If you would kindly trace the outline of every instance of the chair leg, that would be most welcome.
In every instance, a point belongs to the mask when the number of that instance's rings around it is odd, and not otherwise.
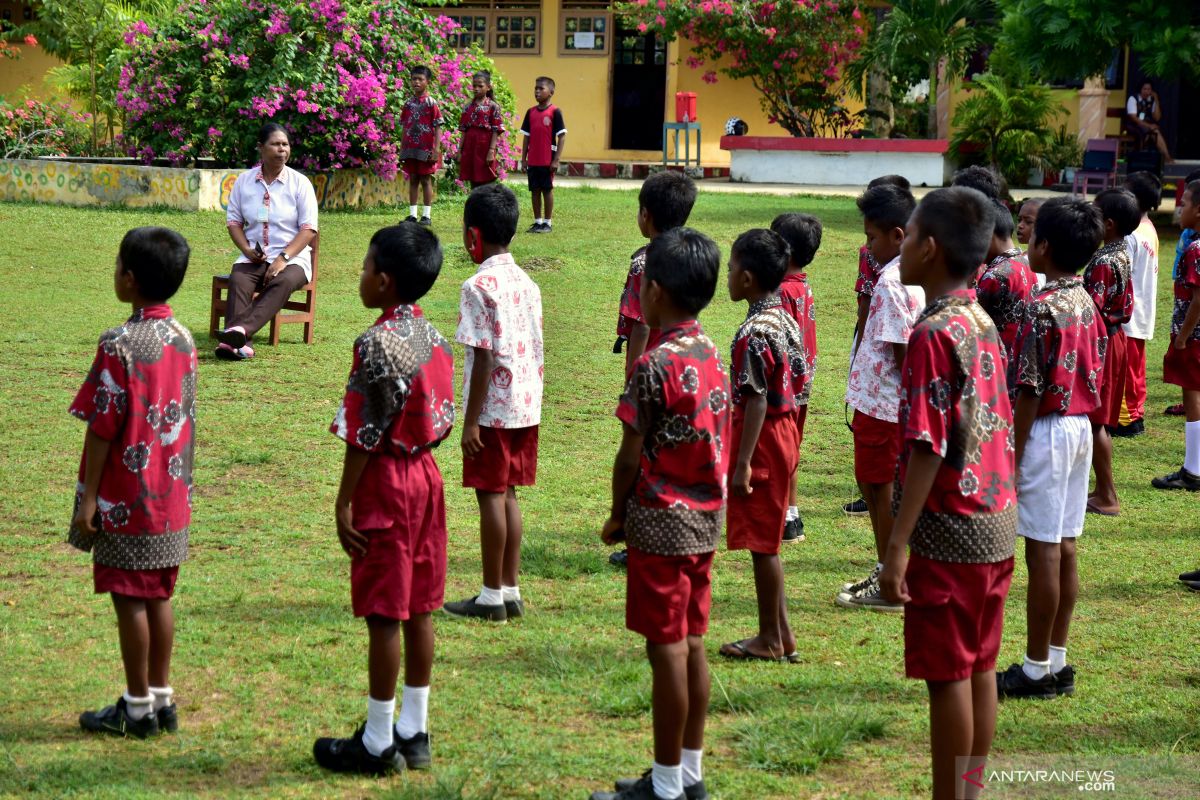
[[[309,320],[304,323],[304,340],[305,344],[309,345],[313,344],[313,321]]]
[[[278,314],[272,318],[270,325],[269,340],[271,346],[277,346],[279,343],[279,339],[280,315]]]

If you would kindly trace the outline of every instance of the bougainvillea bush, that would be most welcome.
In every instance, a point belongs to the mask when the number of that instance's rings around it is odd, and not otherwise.
[[[0,97],[0,158],[32,158],[40,156],[64,156],[85,154],[88,148],[90,115],[80,113],[63,103],[47,103],[32,99],[11,103]]]
[[[762,107],[772,123],[777,123],[794,136],[844,135],[853,122],[839,102],[843,68],[853,59],[864,41],[861,12],[853,2],[834,0],[634,0],[617,4],[618,10],[642,32],[652,31],[670,39],[681,37],[689,41],[693,55],[686,60],[690,68],[705,69],[703,80],[716,83],[718,71],[734,79],[748,79],[760,93]]]
[[[514,98],[490,60],[477,50],[459,53],[447,43],[447,35],[457,26],[445,16],[434,17],[403,0],[189,0],[155,30],[139,21],[124,35],[129,57],[122,70],[116,102],[126,112],[123,140],[128,152],[143,159],[164,158],[179,164],[204,156],[235,165],[254,163],[257,131],[265,121],[279,122],[290,133],[293,145],[292,164],[308,171],[364,167],[387,179],[397,175],[401,110],[409,95],[408,69],[422,63],[436,74],[429,89],[446,116],[442,148],[451,159],[457,153],[459,113],[471,99],[470,74],[479,69],[492,70],[497,99],[511,121]],[[510,144],[504,136],[499,153],[506,165],[512,165]]]

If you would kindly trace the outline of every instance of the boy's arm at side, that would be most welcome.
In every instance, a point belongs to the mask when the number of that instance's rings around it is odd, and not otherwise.
[[[1035,421],[1040,403],[1040,398],[1030,387],[1022,386],[1018,388],[1018,394],[1014,409],[1014,429],[1015,471],[1019,474],[1023,457],[1023,453],[1029,437],[1033,422]]]
[[[1174,339],[1174,349],[1185,349],[1196,326],[1200,320],[1200,286],[1192,287],[1192,298],[1179,332]]]
[[[645,352],[649,338],[650,327],[641,321],[633,324],[628,340],[626,350],[625,373],[627,381],[631,374],[636,361]]]
[[[80,531],[89,536],[95,535],[97,531],[94,520],[97,510],[98,488],[111,445],[110,441],[102,437],[89,426],[85,436],[85,461],[84,490],[74,523]]]
[[[563,152],[566,135],[565,131],[558,135],[557,140],[556,148],[553,154],[551,166],[555,171],[559,168],[561,159]]]
[[[898,370],[902,370],[907,352],[908,344],[892,343],[892,348],[893,354],[896,364]]]
[[[347,443],[338,495],[335,501],[335,517],[337,534],[344,551],[350,556],[366,554],[367,538],[354,528],[352,522],[351,503],[355,490],[366,467],[371,454]]]
[[[746,496],[752,493],[751,480],[751,463],[766,416],[767,408],[767,399],[765,395],[757,394],[746,398],[741,440],[731,487],[731,491],[740,496]]]
[[[521,149],[520,162],[522,171],[527,170],[528,164],[528,153],[530,141],[530,135],[526,134],[523,136]]]
[[[612,490],[612,504],[609,518],[604,525],[601,532],[601,539],[607,544],[613,544],[616,540],[611,536],[624,527],[626,504],[636,482],[640,461],[640,456],[645,437],[627,423],[623,423],[623,438],[613,465]]]
[[[494,355],[490,349],[468,346],[473,352],[473,362],[467,402],[464,412],[463,427],[461,438],[461,446],[464,457],[472,458],[484,449],[480,436],[478,420],[480,415],[494,366]]]
[[[943,460],[927,442],[916,441],[913,445],[907,467],[905,481],[899,511],[895,519],[884,559],[884,566],[878,580],[884,597],[891,602],[904,603],[911,599],[905,579],[908,557],[907,550],[909,542]]]

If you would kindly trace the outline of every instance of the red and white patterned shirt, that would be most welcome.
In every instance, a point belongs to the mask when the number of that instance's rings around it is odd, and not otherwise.
[[[642,277],[644,273],[647,247],[643,246],[632,254],[629,268],[620,301],[617,325],[617,335],[628,338],[637,323],[645,323],[640,302],[640,293]]]
[[[688,321],[663,330],[659,344],[638,357],[615,415],[644,438],[638,477],[627,507],[626,530],[629,546],[658,555],[684,555],[714,551],[721,533],[725,505],[729,457],[727,449],[730,421],[730,384],[716,347],[697,321]]]
[[[800,329],[807,367],[798,397],[798,404],[807,406],[817,366],[817,341],[815,325],[815,304],[812,291],[807,281],[806,273],[794,273],[786,275],[779,289],[779,294],[786,311],[796,322]]]
[[[1176,337],[1181,330],[1192,300],[1194,288],[1200,287],[1200,239],[1192,241],[1183,254],[1179,266],[1179,276],[1175,279],[1173,289],[1174,302],[1171,325],[1171,336]],[[1200,341],[1200,325],[1196,325],[1189,339],[1189,343]]]
[[[889,422],[897,422],[900,397],[900,370],[894,355],[893,344],[907,344],[912,327],[924,305],[924,292],[920,287],[906,286],[899,281],[898,256],[879,271],[860,342],[855,352],[848,383],[846,402],[857,411],[877,419]]]
[[[1124,239],[1104,245],[1094,254],[1083,272],[1083,285],[1099,310],[1108,334],[1112,334],[1118,327],[1131,319],[1134,306],[1132,275],[1132,266]]]
[[[419,305],[402,304],[384,311],[374,324],[355,341],[353,361],[345,393],[330,430],[349,445],[368,452],[412,455],[437,446],[448,436],[455,419],[453,391],[454,369],[451,346],[423,315]]]
[[[94,561],[99,564],[126,569],[148,570],[176,566],[186,559],[191,509],[192,470],[195,441],[195,404],[197,361],[192,334],[173,317],[171,307],[160,303],[137,310],[123,325],[103,333],[90,372],[69,409],[72,415],[86,421],[91,432],[112,443],[101,475],[98,494],[98,534],[89,541],[72,525],[69,541],[82,549],[94,548]],[[81,502],[87,455],[81,457],[75,507]]]
[[[795,413],[799,405],[799,396],[806,386],[807,365],[801,331],[787,312],[778,295],[750,304],[746,319],[736,332],[731,348],[731,371],[733,412],[736,420],[743,414],[746,398],[753,396],[765,396],[767,403],[767,416]]]
[[[1025,314],[1026,306],[1036,287],[1036,279],[1028,264],[1020,260],[1020,250],[1015,248],[1001,253],[988,263],[977,284],[976,293],[978,302],[991,317],[998,331],[1006,361],[1010,358],[1014,342]]]
[[[857,295],[869,297],[873,295],[876,281],[880,268],[871,254],[869,249],[865,245],[860,248],[859,254],[858,271],[855,286],[855,291]]]
[[[433,161],[438,133],[444,119],[437,103],[427,92],[420,96],[408,99],[404,104],[401,115],[401,125],[403,129],[400,154],[400,160]]]
[[[464,409],[468,401],[471,376],[474,364],[474,348],[491,350],[494,358],[493,370],[478,422],[481,426],[507,429],[528,427],[540,424],[544,366],[541,293],[539,288],[517,264],[510,253],[503,253],[481,262],[476,273],[462,284],[456,340],[468,347],[465,358],[463,399]]]
[[[493,100],[487,97],[482,103],[470,102],[460,115],[459,130],[464,132],[472,128],[476,128],[503,133],[504,127],[501,107]]]

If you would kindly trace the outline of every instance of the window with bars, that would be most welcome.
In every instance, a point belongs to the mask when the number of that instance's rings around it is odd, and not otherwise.
[[[595,55],[606,56],[611,52],[612,30],[612,19],[611,4],[606,0],[563,0],[558,33],[558,50],[560,55]]]
[[[460,25],[461,29],[450,35],[450,43],[458,49],[464,49],[476,43],[490,55],[506,55],[537,54],[541,52],[542,29],[540,0],[466,0],[460,6],[430,11],[436,14],[443,14]]]

